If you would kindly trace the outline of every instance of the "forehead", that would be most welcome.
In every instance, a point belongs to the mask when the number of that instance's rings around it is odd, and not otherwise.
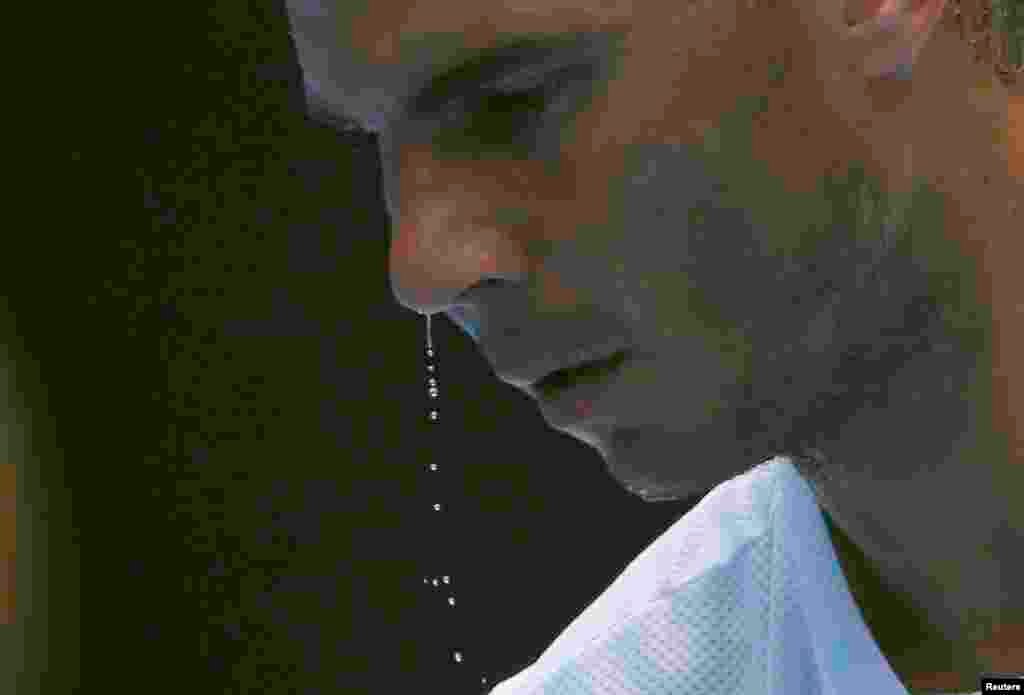
[[[351,40],[353,23],[365,10],[362,0],[286,0],[293,38],[304,76],[306,92],[310,100],[336,114],[351,116],[373,128],[381,115],[389,111],[399,90],[408,82],[413,66],[396,64],[376,64]]]
[[[524,36],[621,31],[633,12],[633,0],[610,2],[587,0],[453,0],[286,0],[292,32],[310,101],[333,114],[351,116],[370,129],[378,130],[416,83],[458,61],[460,57],[488,47],[502,40]]]

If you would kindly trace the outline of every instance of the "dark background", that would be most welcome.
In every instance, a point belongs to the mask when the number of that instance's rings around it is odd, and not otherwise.
[[[696,501],[651,505],[626,494],[608,476],[596,451],[547,427],[529,398],[496,379],[467,336],[442,317],[433,322],[440,363],[442,423],[434,428],[425,421],[424,320],[394,303],[387,278],[388,226],[372,137],[345,136],[306,117],[300,75],[282,2],[221,2],[199,6],[166,3],[98,19],[94,6],[67,17],[67,37],[47,38],[63,56],[47,87],[57,104],[28,114],[55,120],[45,144],[56,145],[56,164],[29,182],[46,197],[30,221],[11,225],[5,239],[0,288],[8,306],[2,326],[32,420],[31,442],[45,499],[50,584],[46,613],[31,624],[17,692],[380,693],[416,688],[455,694],[482,692],[530,664],[645,546]],[[444,575],[453,583],[435,588],[423,580]],[[455,664],[450,649],[464,650],[464,662]],[[25,136],[10,131],[9,147]]]

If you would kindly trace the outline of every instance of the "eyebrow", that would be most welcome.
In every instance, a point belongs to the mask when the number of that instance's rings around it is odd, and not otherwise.
[[[596,56],[593,39],[586,34],[541,36],[527,35],[504,39],[499,45],[460,54],[461,61],[444,67],[423,79],[413,88],[398,110],[403,119],[422,120],[435,116],[451,103],[476,91],[499,87],[510,89],[524,89],[534,86],[551,71],[586,62],[592,63]]]

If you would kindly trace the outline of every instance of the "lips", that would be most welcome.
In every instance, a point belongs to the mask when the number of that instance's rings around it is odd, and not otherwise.
[[[556,370],[533,384],[531,388],[541,399],[550,401],[556,398],[564,391],[569,388],[592,383],[599,383],[615,372],[629,357],[630,350],[625,349],[617,351],[608,357],[595,360],[586,361],[573,366]]]

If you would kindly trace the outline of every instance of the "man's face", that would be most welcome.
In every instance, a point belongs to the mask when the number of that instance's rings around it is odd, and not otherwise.
[[[322,99],[379,128],[385,193],[392,219],[391,277],[398,301],[420,312],[444,312],[471,331],[499,377],[537,396],[546,421],[599,449],[614,477],[649,499],[694,495],[776,453],[775,448],[796,436],[792,418],[808,414],[838,354],[829,297],[871,259],[863,236],[891,231],[883,170],[855,123],[864,115],[846,57],[831,36],[839,3],[664,2],[576,0],[398,0],[368,3],[356,10],[295,3],[292,12],[300,54]],[[540,381],[556,369],[611,356],[598,367]]]

